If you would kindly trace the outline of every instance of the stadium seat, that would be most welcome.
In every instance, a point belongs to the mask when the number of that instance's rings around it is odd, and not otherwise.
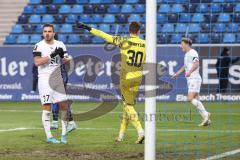
[[[209,43],[209,39],[208,34],[205,34],[201,33],[203,34],[198,34],[197,39],[196,37],[196,42],[199,43]]]
[[[34,25],[26,25],[22,26],[23,28],[23,32],[26,33],[34,33],[36,28],[36,26]],[[13,32],[12,31],[12,33],[13,33]]]
[[[43,31],[43,24],[39,24],[41,25],[37,25],[35,31],[37,33],[42,33]]]
[[[185,14],[180,14],[179,22],[182,23],[187,23],[191,22],[191,14],[187,13],[183,13]]]
[[[171,43],[174,44],[179,44],[181,42],[182,36],[181,34],[173,34],[171,37]]]
[[[161,32],[161,24],[157,24],[157,32]]]
[[[62,43],[67,43],[67,35],[65,34],[58,34],[58,40],[64,42]]]
[[[94,23],[102,23],[103,22],[103,18],[102,15],[96,14],[94,14],[91,19],[91,22]]]
[[[135,12],[138,13],[145,13],[145,6],[141,4],[137,4],[136,6],[135,4]]]
[[[116,15],[116,22],[119,23],[127,23],[128,20],[126,15],[122,14],[118,15]]]
[[[22,25],[18,24],[15,24],[12,28],[11,32],[14,33],[22,33],[23,31]]]
[[[186,9],[185,10],[189,13],[196,13],[196,9],[198,5],[197,4],[193,4],[192,2],[192,4],[190,3],[186,5],[185,6]]]
[[[89,15],[85,14],[84,15],[80,15],[79,20],[81,22],[85,23],[89,23],[90,22],[90,18]]]
[[[47,13],[50,14],[57,14],[58,13],[58,9],[55,5],[51,5],[47,7]]]
[[[138,2],[138,0],[126,0],[126,3],[131,4],[137,4]]]
[[[133,11],[132,5],[127,4],[123,4],[125,5],[122,5],[121,12],[124,13],[132,13]]]
[[[106,9],[105,5],[98,5],[97,7],[96,5],[95,13],[101,14],[105,14],[107,9]]]
[[[233,22],[240,23],[240,13],[235,13],[233,16]]]
[[[30,43],[33,44],[40,42],[42,39],[41,35],[39,34],[34,34],[32,35],[31,35],[30,39]]]
[[[225,3],[227,4],[223,4],[223,12],[233,12],[234,10],[234,8],[232,4],[230,3]]]
[[[28,17],[24,15],[22,15],[18,17],[18,23],[20,24],[24,24],[28,23]]]
[[[106,23],[115,23],[115,16],[111,14],[106,14],[103,19],[103,22]]]
[[[54,29],[57,34],[60,30],[60,25],[58,24],[54,24]]]
[[[166,15],[164,14],[157,14],[157,23],[162,23],[160,24],[167,22],[168,19]]]
[[[240,34],[237,34],[236,42],[240,43]]]
[[[42,23],[53,23],[54,21],[54,19],[52,15],[46,15],[48,14],[44,15],[43,15],[42,19]]]
[[[76,0],[76,3],[79,4],[88,4],[89,2],[89,0]]]
[[[29,19],[29,23],[41,23],[41,19],[40,15],[31,15]]]
[[[166,13],[171,12],[171,9],[170,5],[166,4],[161,4],[158,11],[160,13]]]
[[[174,13],[170,14],[168,16],[168,22],[173,23],[177,23],[178,21],[178,15]]]
[[[106,24],[100,24],[99,29],[103,31],[104,32],[105,32],[109,33],[110,31],[110,25]]]
[[[189,33],[200,32],[201,28],[200,30],[200,24],[192,23],[190,25],[189,23],[188,31]]]
[[[83,34],[85,35],[81,36],[80,40],[82,44],[88,44],[92,43],[92,39],[91,36],[87,35],[89,34]]]
[[[72,14],[71,14],[67,16],[65,20],[66,23],[71,23],[72,24],[77,22],[78,17],[76,15]]]
[[[51,4],[52,2],[52,0],[42,0],[42,4]]]
[[[234,12],[240,12],[240,3],[237,3],[234,10],[236,11]]]
[[[216,3],[211,3],[211,12],[216,13],[220,12],[222,9],[220,4]]]
[[[72,25],[68,24],[63,24],[60,30],[61,33],[71,33],[72,31]]]
[[[220,13],[218,18],[218,22],[230,22],[231,19],[229,14],[225,13]]]
[[[228,32],[238,32],[239,31],[239,27],[237,23],[231,23],[229,24],[228,25]]]
[[[146,4],[146,0],[139,0],[138,3],[141,4]]]
[[[88,6],[84,6],[84,13],[88,14],[92,14],[95,13],[95,9],[93,5],[86,5]]]
[[[224,3],[225,0],[212,0],[213,3]]]
[[[187,30],[187,25],[184,23],[177,23],[176,25],[175,32],[180,33],[185,33]]]
[[[38,14],[42,14],[47,13],[47,10],[45,5],[38,5],[36,8],[35,13]]]
[[[53,0],[53,2],[51,3],[56,4],[64,4],[64,0]]]
[[[192,22],[200,22],[198,23],[204,22],[204,18],[203,14],[199,13],[195,13],[192,18]]]
[[[65,3],[68,4],[75,4],[76,2],[76,0],[65,0]]]
[[[79,13],[83,13],[83,9],[82,5],[74,5],[72,9],[71,8],[71,13],[78,14]]]
[[[62,14],[67,14],[71,13],[71,7],[68,5],[61,5],[59,9],[59,13]]]
[[[139,14],[131,14],[129,18],[128,19],[129,22],[134,22],[132,21],[140,22],[141,20],[141,18]]]
[[[33,14],[34,13],[34,9],[33,5],[27,5],[29,6],[25,6],[24,9],[23,13],[26,14]]]
[[[89,0],[89,3],[92,4],[100,4],[101,2],[101,0]]]
[[[104,42],[105,41],[101,38],[97,37],[93,37],[92,40],[93,43],[96,44],[103,44]]]
[[[168,44],[169,42],[169,36],[166,34],[159,34],[161,35],[157,35],[157,42],[160,44]]]
[[[162,32],[165,33],[170,33],[174,32],[174,25],[172,24],[166,23],[168,24],[164,24],[162,28]]]
[[[200,13],[204,13],[209,12],[209,9],[207,4],[205,3],[201,3],[201,5],[200,3],[196,9],[197,12]]]
[[[104,4],[112,4],[113,2],[113,0],[101,0],[101,3]]]
[[[41,0],[29,0],[29,4],[40,4],[41,2]]]
[[[174,4],[172,7],[171,12],[176,13],[180,13],[184,11],[184,9],[182,5],[180,4]]]
[[[70,34],[68,37],[68,43],[71,44],[79,44],[80,42],[80,36],[76,34]]]
[[[20,44],[28,44],[29,42],[29,36],[25,34],[20,34],[17,39],[17,43]]]
[[[200,0],[190,0],[189,3],[200,3]]]
[[[215,34],[211,34],[211,43],[221,43],[222,42],[222,38],[220,34],[216,33]]]
[[[4,44],[16,44],[16,36],[14,35],[9,34],[11,35],[6,36]]]
[[[114,4],[122,4],[126,3],[125,0],[114,0]]]
[[[65,23],[65,16],[61,15],[57,15],[53,18],[55,19],[55,23],[60,24]]]
[[[206,33],[211,32],[211,25],[207,23],[203,23],[202,25],[201,23],[201,32],[202,32]]]
[[[120,8],[119,5],[118,5],[112,4],[114,5],[110,5],[108,9],[108,12],[111,13],[119,13],[120,12]]]
[[[218,15],[216,14],[209,14],[205,15],[205,22],[210,23],[216,23],[218,19]]]
[[[236,38],[235,34],[229,33],[225,33],[223,38],[223,42],[226,43],[235,43],[236,39]]]

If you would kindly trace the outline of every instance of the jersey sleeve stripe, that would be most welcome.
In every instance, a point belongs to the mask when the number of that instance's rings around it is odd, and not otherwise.
[[[33,57],[40,56],[41,56],[41,52],[33,52]]]

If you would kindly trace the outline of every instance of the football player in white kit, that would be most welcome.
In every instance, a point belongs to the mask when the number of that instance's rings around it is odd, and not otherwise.
[[[47,142],[52,143],[67,143],[66,134],[67,136],[67,117],[68,101],[65,91],[63,80],[61,74],[60,65],[61,65],[60,61],[62,58],[64,63],[69,63],[69,60],[65,45],[60,41],[55,40],[54,37],[55,34],[53,25],[49,24],[45,24],[43,28],[43,35],[44,39],[36,44],[33,50],[34,62],[37,67],[38,65],[38,85],[39,93],[42,105],[43,112],[42,113],[42,121],[47,139]],[[62,112],[61,115],[62,130],[61,141],[58,140],[51,135],[50,125],[51,103],[58,103]]]
[[[181,41],[181,48],[184,53],[185,53],[184,60],[184,66],[183,66],[171,77],[174,79],[178,77],[181,73],[185,71],[185,76],[187,80],[188,90],[188,99],[197,109],[202,118],[202,122],[198,125],[201,126],[206,126],[210,125],[211,121],[210,120],[210,113],[205,110],[205,108],[199,99],[199,96],[201,85],[202,80],[199,71],[199,57],[197,51],[191,48],[192,44],[192,41],[188,38],[183,38]]]

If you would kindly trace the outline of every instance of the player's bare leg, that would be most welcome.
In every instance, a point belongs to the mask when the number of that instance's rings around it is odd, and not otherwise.
[[[206,126],[210,125],[211,121],[210,120],[210,113],[205,110],[205,108],[199,99],[199,94],[194,92],[189,92],[188,95],[188,100],[194,105],[201,116],[202,118],[202,122],[198,125],[201,126]]]
[[[42,121],[44,128],[47,139],[47,142],[52,143],[60,143],[60,141],[59,141],[52,136],[50,128],[50,120],[51,108],[51,104],[49,103],[50,104],[45,104],[42,106],[43,110],[42,115]]]
[[[62,143],[66,144],[67,142],[67,125],[68,123],[67,118],[68,102],[66,101],[62,102],[60,102],[58,103],[60,107],[61,113],[61,118],[62,130],[61,139],[61,143]]]

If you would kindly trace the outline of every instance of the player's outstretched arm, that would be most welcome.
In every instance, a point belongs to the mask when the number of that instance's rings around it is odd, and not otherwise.
[[[175,79],[176,79],[179,75],[185,71],[185,67],[183,66],[170,78]]]
[[[113,36],[102,31],[91,27],[83,23],[79,22],[77,23],[76,24],[77,28],[81,28],[87,30],[92,34],[105,40],[106,42],[111,43],[117,45],[118,45],[122,42],[120,40],[121,38]]]

